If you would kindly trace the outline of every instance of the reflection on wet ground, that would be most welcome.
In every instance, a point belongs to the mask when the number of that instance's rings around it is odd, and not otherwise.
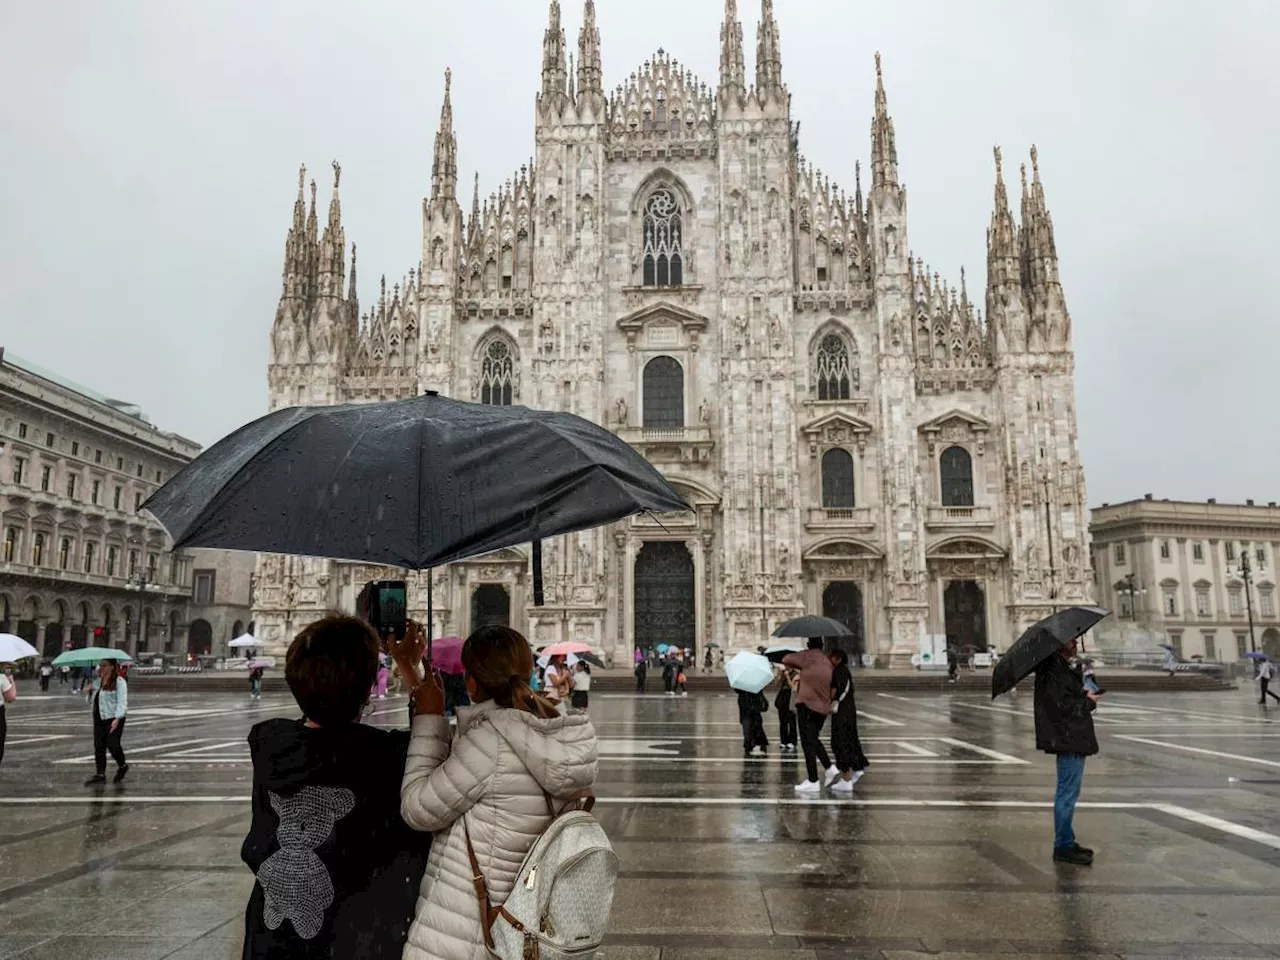
[[[1099,852],[1091,870],[1051,863],[1052,760],[1034,752],[1029,699],[990,703],[976,696],[868,694],[860,701],[862,735],[873,766],[851,799],[795,796],[803,761],[787,755],[742,760],[735,701],[726,696],[592,698],[602,753],[598,815],[614,841],[622,864],[608,959],[735,958],[1100,957],[1280,957],[1280,822],[1280,725],[1239,693],[1113,696],[1097,714],[1102,753],[1089,763],[1076,831]],[[0,773],[0,958],[221,960],[240,956],[241,916],[253,879],[239,861],[250,778],[244,735],[257,719],[293,713],[291,700],[277,695],[255,703],[229,694],[145,694],[135,694],[125,742],[133,772],[125,785],[90,791],[80,785],[93,768],[87,709],[73,697],[28,691],[9,712],[9,744]],[[403,701],[387,700],[372,722],[402,723]]]

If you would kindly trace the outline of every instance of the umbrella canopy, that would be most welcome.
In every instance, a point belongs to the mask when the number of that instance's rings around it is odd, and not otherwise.
[[[1082,635],[1102,619],[1109,615],[1109,611],[1096,607],[1080,606],[1061,610],[1033,625],[1003,654],[993,670],[992,681],[992,699],[1007,692],[1036,669],[1039,664]]]
[[[125,663],[131,663],[132,659],[126,651],[113,648],[86,647],[65,651],[52,661],[52,666],[80,666],[96,664],[104,660],[115,660]]]
[[[442,673],[454,675],[461,675],[465,672],[462,663],[461,654],[465,642],[463,638],[456,636],[447,636],[433,641],[432,660],[433,665]]]
[[[731,688],[751,693],[758,693],[764,690],[773,679],[773,669],[769,660],[760,654],[741,651],[724,664]]]
[[[578,659],[584,661],[593,666],[603,669],[606,667],[605,662],[596,654],[592,652],[577,654]]]
[[[593,653],[590,644],[576,641],[567,641],[552,644],[542,649],[543,656],[566,656],[571,654],[578,655]]]
[[[1256,651],[1250,651],[1245,654],[1247,658],[1255,660],[1266,660],[1270,659],[1267,654]],[[3,636],[0,636],[0,641],[3,641]],[[1,655],[0,659],[4,659]]]
[[[282,409],[243,427],[213,446],[171,479],[143,505],[167,528],[176,548],[207,547],[356,560],[420,570],[518,544],[599,526],[642,512],[684,512],[689,506],[645,458],[608,430],[572,414],[456,401],[431,394],[393,402]]]
[[[789,654],[800,652],[801,649],[799,645],[785,644],[777,644],[766,648],[763,655],[772,663],[780,663],[785,656]]]
[[[245,634],[240,637],[231,641],[228,646],[235,649],[256,647],[261,645],[251,634]]]
[[[792,637],[797,638],[830,637],[834,638],[854,636],[849,628],[839,621],[826,617],[811,615],[794,619],[779,626],[773,633],[773,637]]]
[[[36,648],[22,638],[14,634],[0,633],[0,663],[12,663],[26,658],[39,656]]]
[[[246,669],[251,670],[260,668],[265,670],[275,666],[274,662],[262,659],[256,658],[247,662]]]

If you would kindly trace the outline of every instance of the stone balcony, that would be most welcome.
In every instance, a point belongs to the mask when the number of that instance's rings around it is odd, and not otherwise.
[[[618,435],[654,463],[709,463],[714,444],[710,427],[701,425],[691,427],[667,428],[623,427],[618,430]]]
[[[994,527],[994,513],[992,507],[982,506],[955,506],[951,507],[931,506],[927,509],[926,528],[931,531],[945,531],[990,529]]]
[[[871,507],[837,508],[813,507],[808,510],[805,529],[810,532],[870,532],[876,528],[875,513]]]

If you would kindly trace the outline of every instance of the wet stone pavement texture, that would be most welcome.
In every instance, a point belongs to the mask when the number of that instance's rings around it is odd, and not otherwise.
[[[1092,869],[1051,862],[1053,764],[1035,751],[1029,696],[992,703],[970,692],[918,695],[866,693],[859,701],[861,730],[872,767],[852,798],[795,796],[803,761],[777,753],[775,712],[765,715],[772,746],[764,759],[742,759],[735,700],[726,695],[593,697],[591,712],[602,741],[598,814],[622,862],[606,960],[779,960],[1016,957],[1280,957],[1280,709],[1267,715],[1245,689],[1212,694],[1110,695],[1097,715],[1102,754],[1088,763],[1076,832],[1098,855]],[[135,696],[124,743],[133,769],[124,785],[84,788],[93,763],[87,708],[75,697],[26,689],[9,711],[9,742],[0,775],[0,959],[223,960],[240,956],[243,909],[254,880],[238,858],[247,823],[250,772],[244,736],[255,721],[296,712],[287,696],[161,693]],[[374,723],[403,723],[403,699],[380,702]]]

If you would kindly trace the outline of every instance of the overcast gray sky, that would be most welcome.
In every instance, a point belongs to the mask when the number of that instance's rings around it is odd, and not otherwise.
[[[427,191],[445,67],[451,65],[462,180],[478,170],[486,194],[529,158],[547,4],[541,0],[221,0],[201,3],[164,0],[6,0],[0,7],[0,340],[13,351],[104,392],[140,402],[157,423],[207,444],[265,410],[267,349],[298,165],[306,161],[328,195],[330,159],[341,159],[346,237],[359,243],[362,302],[373,300],[380,271],[399,278],[420,256],[420,200]],[[875,49],[882,51],[903,176],[910,189],[910,245],[949,280],[985,277],[984,237],[992,206],[992,144],[1003,144],[1011,183],[1030,143],[1037,143],[1074,325],[1081,443],[1093,504],[1137,496],[1277,500],[1280,448],[1274,439],[1280,330],[1274,272],[1280,216],[1280,79],[1273,62],[1280,7],[1274,0],[1177,3],[1166,0],[913,0],[776,0],[785,72],[806,155],[837,182],[852,187],[854,160],[867,160]],[[661,46],[715,85],[722,0],[597,0],[607,87],[613,87]],[[740,0],[751,71],[759,0]],[[564,0],[566,27],[574,50],[582,3]]]

